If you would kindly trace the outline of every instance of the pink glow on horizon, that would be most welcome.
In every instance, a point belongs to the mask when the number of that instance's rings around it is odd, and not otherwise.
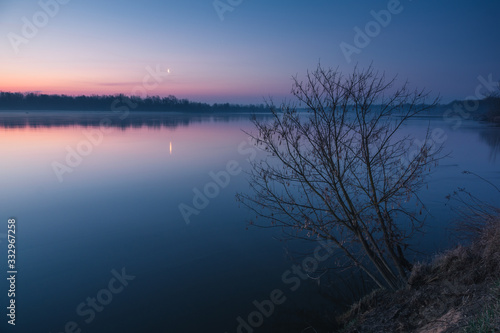
[[[267,82],[252,84],[252,85],[247,82],[238,83],[218,82],[215,80],[210,84],[204,82],[176,83],[167,82],[163,83],[153,90],[147,90],[147,94],[151,96],[158,95],[164,97],[173,95],[180,99],[185,98],[192,100],[203,101],[218,101],[219,103],[230,102],[234,100],[250,101],[253,103],[260,103],[262,99],[270,96],[283,95],[287,93],[286,89],[277,89]],[[11,92],[37,92],[45,94],[90,95],[94,94],[101,95],[114,95],[118,94],[133,95],[141,95],[142,89],[136,89],[143,87],[141,82],[136,83],[132,82],[120,81],[112,83],[103,83],[79,82],[71,81],[59,76],[53,75],[48,76],[43,74],[27,76],[9,75],[8,74],[0,79],[0,91]]]
[[[289,94],[290,84],[290,79],[287,75],[254,73],[251,67],[242,69],[228,68],[207,64],[192,64],[176,61],[129,63],[107,61],[101,62],[85,62],[80,59],[74,62],[67,61],[60,55],[54,59],[43,53],[39,55],[30,55],[16,60],[8,59],[1,63],[0,91],[13,92],[37,92],[45,94],[88,95],[113,95],[117,94],[134,95],[142,95],[143,88],[147,85],[152,88],[145,90],[149,96],[157,95],[163,97],[173,95],[180,99],[185,98],[195,101],[216,103],[261,103],[264,98],[277,95],[281,96]],[[161,81],[157,82],[149,75],[148,68],[156,69],[156,65],[162,68],[173,68],[170,74],[161,77]]]

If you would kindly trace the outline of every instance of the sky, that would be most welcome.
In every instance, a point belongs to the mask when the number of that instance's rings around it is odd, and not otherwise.
[[[307,70],[314,70],[320,61],[322,66],[336,68],[345,73],[351,72],[355,65],[365,67],[370,65],[390,76],[397,75],[401,82],[408,80],[411,86],[428,89],[444,103],[474,95],[481,78],[500,80],[500,1],[418,0],[353,1],[341,0],[313,0],[309,1],[279,0],[145,0],[141,1],[111,0],[0,0],[0,91],[53,93],[74,95],[85,94],[168,95],[211,103],[260,103],[270,98],[277,102],[290,98],[293,76],[303,77]]]

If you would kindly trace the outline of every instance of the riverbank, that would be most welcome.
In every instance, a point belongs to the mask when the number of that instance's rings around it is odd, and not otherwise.
[[[376,290],[352,306],[350,310],[336,319],[345,327],[338,332],[346,333],[365,332],[420,332],[444,333],[453,332],[500,332],[500,217],[488,222],[474,241],[469,246],[460,246],[436,256],[431,263],[415,265],[409,280],[408,287],[393,293],[382,290]]]

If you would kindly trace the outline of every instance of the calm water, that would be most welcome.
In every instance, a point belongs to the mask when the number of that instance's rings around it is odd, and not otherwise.
[[[251,155],[244,130],[253,129],[248,116],[195,116],[190,118],[181,115],[133,114],[124,119],[102,113],[50,113],[50,121],[40,112],[18,113],[0,112],[0,238],[2,277],[6,275],[7,244],[5,236],[9,216],[17,219],[16,328],[7,326],[5,312],[8,286],[5,281],[1,284],[2,331],[33,332],[156,332],[237,332],[239,315],[246,319],[257,307],[251,302],[269,299],[272,291],[278,289],[284,292],[283,302],[256,332],[268,332],[275,325],[288,320],[298,308],[308,308],[317,285],[306,280],[295,292],[281,280],[282,275],[293,265],[289,253],[302,247],[275,240],[281,233],[266,229],[246,228],[251,214],[235,202],[234,193],[249,189],[244,173]],[[432,212],[426,237],[417,240],[428,254],[449,246],[450,211],[444,197],[460,185],[488,199],[498,200],[498,195],[476,178],[461,174],[463,170],[473,171],[496,183],[500,184],[500,130],[475,122],[464,122],[455,130],[440,118],[430,120],[431,127],[444,129],[447,138],[444,149],[452,154],[437,169],[421,196]],[[197,212],[189,216],[189,226],[178,208],[182,204],[194,208],[195,193],[212,181],[211,172],[216,174],[228,168],[234,173],[228,178],[220,177],[221,186],[213,188],[208,202],[198,202]],[[403,131],[422,138],[430,119],[410,121]],[[99,122],[109,115],[114,125],[103,133],[99,131]],[[84,153],[81,159],[74,156],[73,151]]]

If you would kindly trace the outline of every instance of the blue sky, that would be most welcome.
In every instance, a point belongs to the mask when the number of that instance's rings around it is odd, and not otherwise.
[[[314,69],[318,62],[349,73],[357,62],[362,66],[372,63],[375,68],[405,80],[417,87],[424,87],[442,96],[443,103],[473,95],[480,75],[500,80],[500,27],[498,23],[500,1],[425,1],[421,0],[383,1],[292,1],[220,0],[233,10],[224,12],[222,21],[211,0],[133,1],[59,0],[57,13],[44,22],[40,20],[37,33],[27,39],[23,34],[24,17],[33,24],[35,15],[44,10],[38,1],[9,1],[0,1],[0,91],[39,91],[49,93],[120,93],[131,94],[148,73],[147,68],[171,69],[147,94],[165,96],[171,94],[181,98],[212,102],[260,103],[265,96],[280,100],[289,96],[292,75],[302,75],[309,69]],[[385,27],[380,25],[369,43],[347,61],[340,47],[342,42],[355,46],[355,26],[365,32],[366,25],[376,21],[371,13],[386,10],[391,5],[398,9]],[[56,0],[41,0],[52,8]],[[13,39],[21,37],[25,39],[13,47]]]

